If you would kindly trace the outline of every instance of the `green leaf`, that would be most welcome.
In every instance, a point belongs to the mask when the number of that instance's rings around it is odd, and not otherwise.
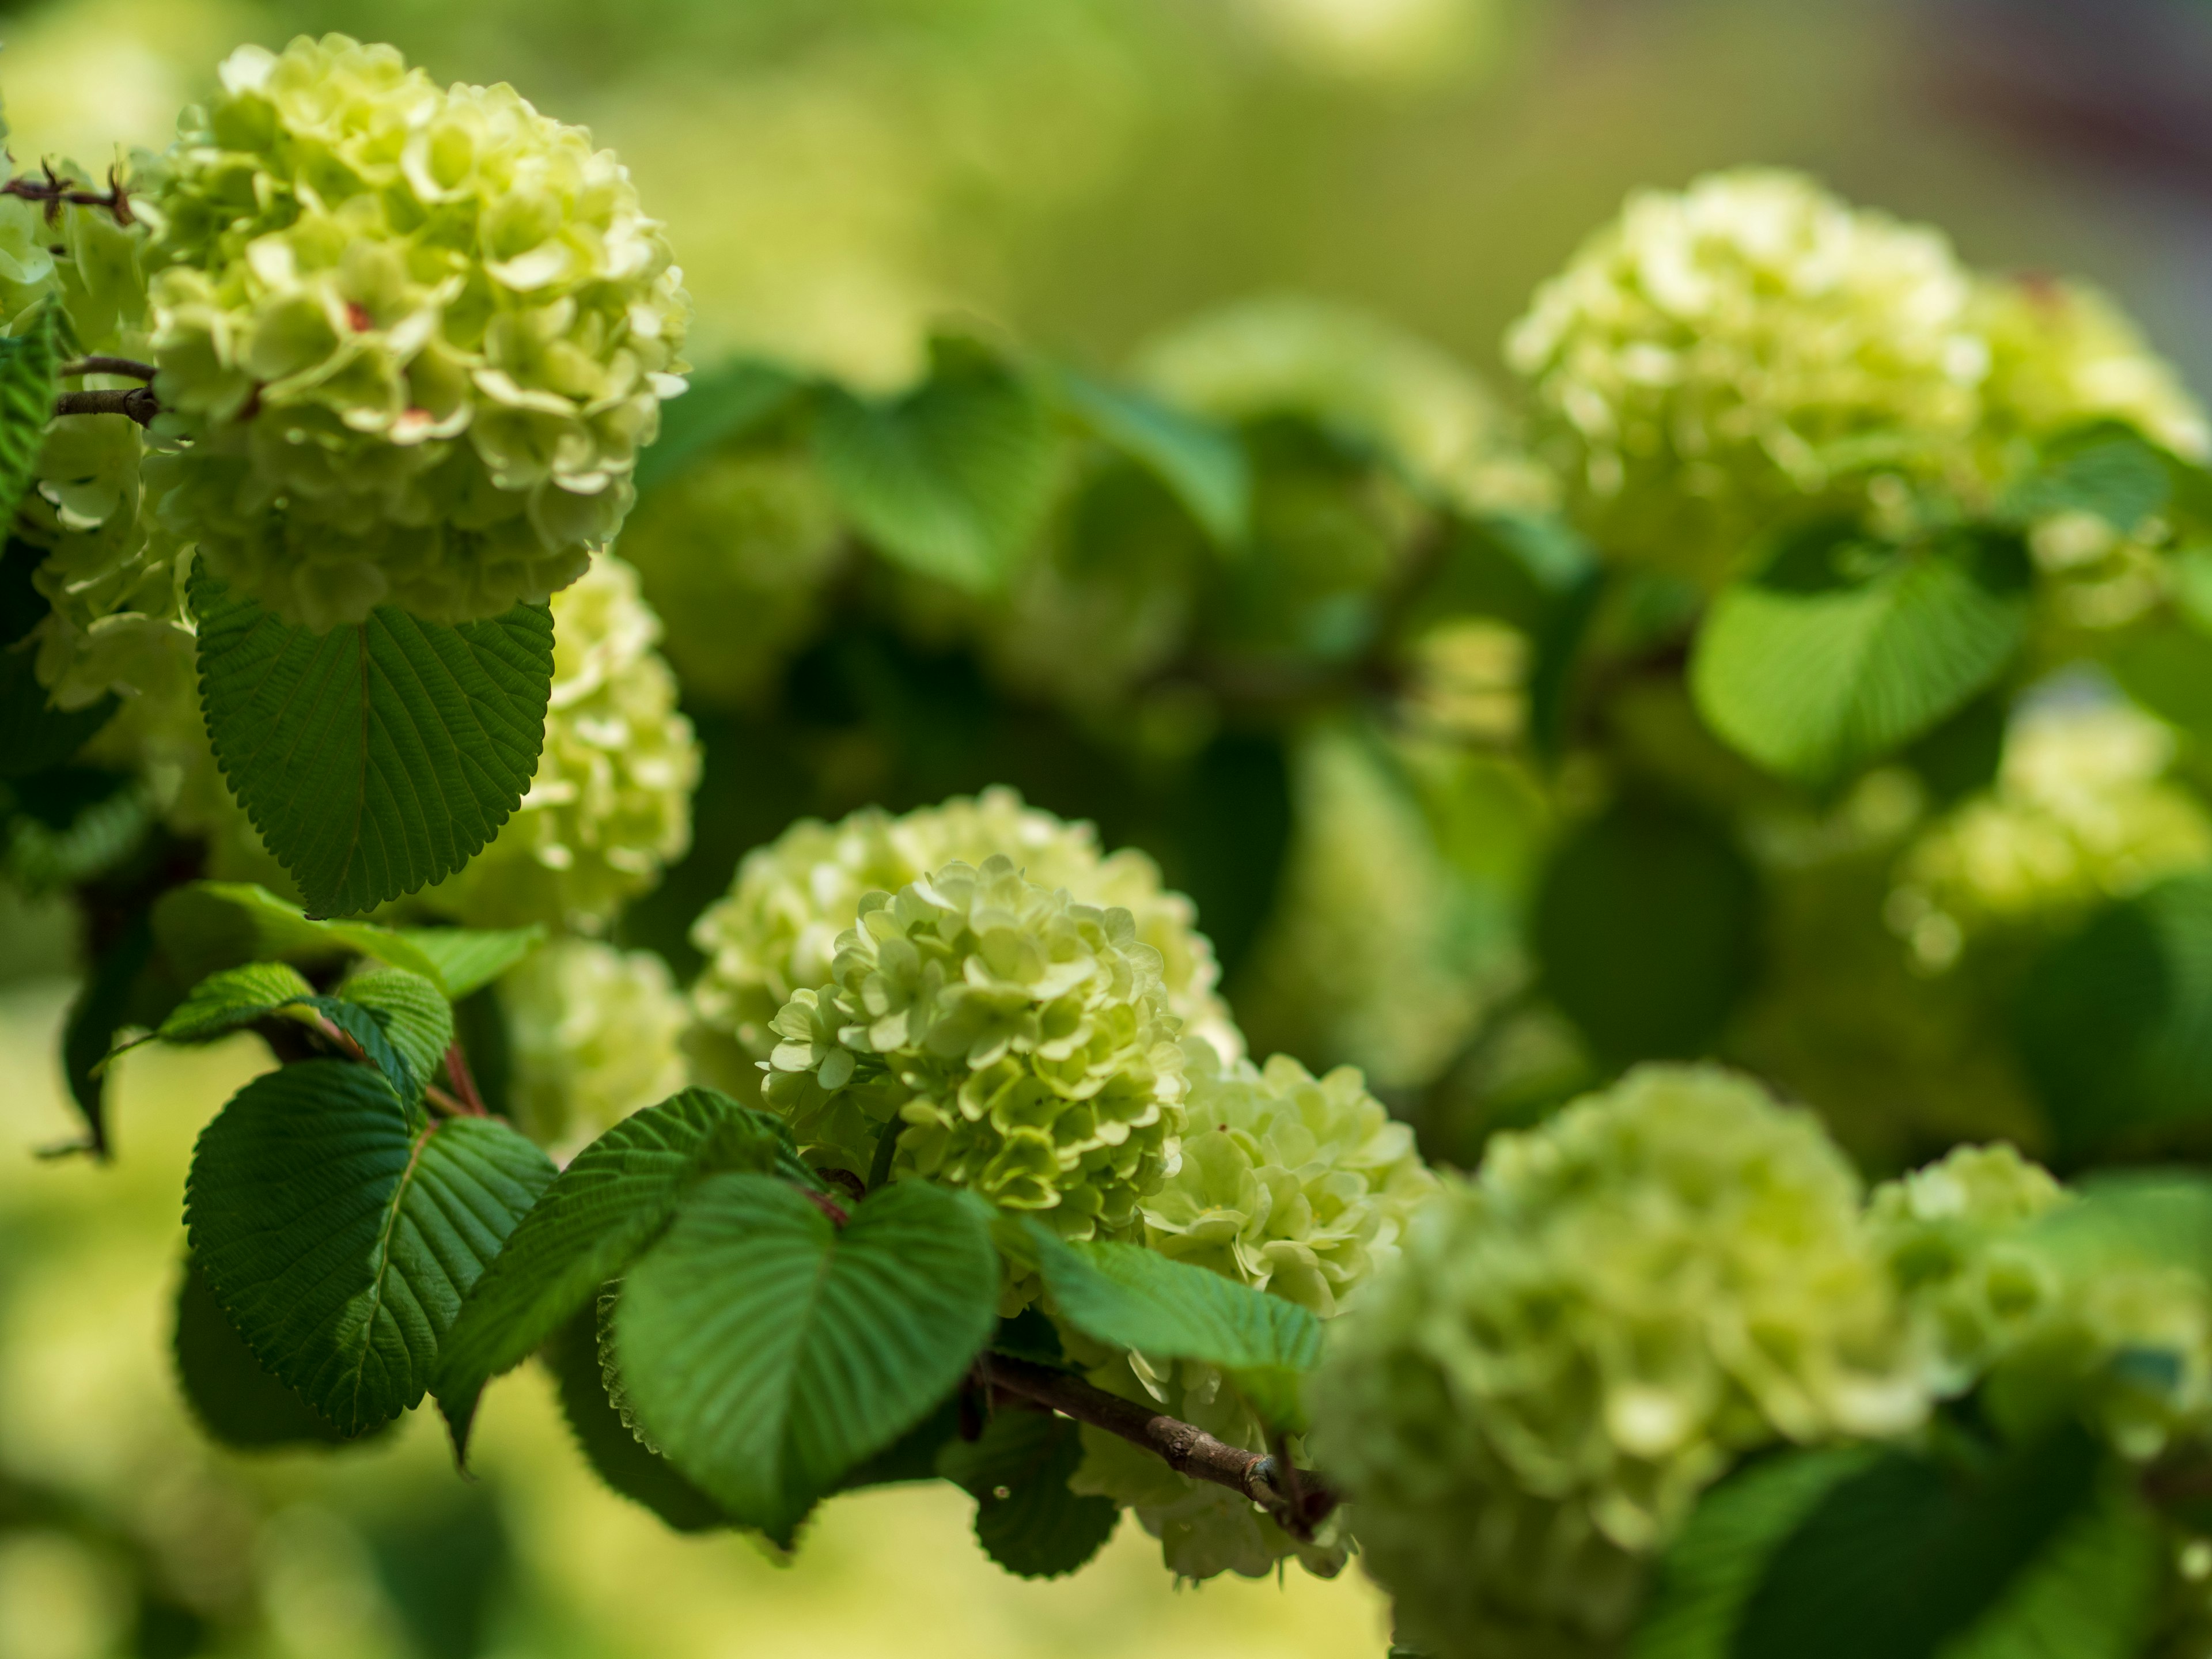
[[[756,432],[790,408],[805,390],[805,382],[781,367],[759,359],[740,358],[692,377],[682,397],[661,404],[659,436],[639,455],[633,480],[641,498],[677,477],[711,451]]]
[[[2212,1115],[2212,875],[2196,873],[2173,878],[2107,909],[2039,961],[2022,990],[2014,1026],[2018,1047],[2064,1152],[2075,1156],[2130,1132],[2203,1121]]]
[[[1831,1486],[1772,1555],[1763,1579],[1747,1603],[1733,1650],[1734,1659],[1930,1659],[1996,1606],[2059,1534],[2093,1504],[2103,1452],[2087,1432],[2070,1424],[2047,1437],[2003,1456],[1977,1478],[1912,1452],[1892,1449]]]
[[[266,1449],[304,1445],[349,1443],[346,1437],[293,1389],[264,1370],[216,1299],[195,1264],[186,1260],[176,1302],[173,1355],[180,1390],[202,1426],[215,1440],[240,1449]]]
[[[410,1069],[418,1086],[437,1077],[454,1036],[453,1009],[436,985],[422,976],[398,969],[382,969],[356,975],[341,984],[337,999],[368,1009]]]
[[[963,1433],[964,1382],[930,1413],[885,1448],[857,1463],[837,1480],[832,1492],[843,1493],[884,1485],[932,1481],[940,1478],[938,1456]]]
[[[728,1527],[729,1518],[665,1459],[638,1440],[610,1399],[602,1372],[598,1309],[587,1304],[569,1318],[541,1350],[541,1357],[554,1376],[562,1413],[588,1464],[610,1488],[649,1509],[675,1531],[690,1533]]]
[[[287,1008],[310,1001],[317,995],[313,986],[289,964],[280,963],[255,963],[212,974],[198,983],[153,1034],[160,1041],[174,1043],[193,1043],[211,1041]]]
[[[738,1520],[783,1540],[838,1477],[921,1419],[957,1382],[992,1331],[1000,1270],[986,1221],[962,1195],[921,1182],[901,1182],[863,1199],[840,1231],[796,1188],[769,1176],[727,1173],[710,1177],[684,1204],[673,1227],[626,1278],[614,1320],[620,1369],[633,1409],[665,1455]]]
[[[204,711],[217,761],[268,848],[299,884],[311,913],[325,915],[363,910],[449,876],[491,839],[526,793],[538,761],[552,674],[552,622],[546,605],[520,605],[497,618],[452,626],[420,621],[392,606],[378,607],[366,622],[320,634],[287,623],[198,569],[191,579]]]
[[[1110,1498],[1072,1494],[1067,1486],[1083,1456],[1079,1425],[1052,1413],[1007,1407],[994,1413],[977,1441],[951,1441],[939,1455],[939,1471],[978,1500],[975,1532],[986,1554],[1006,1571],[1026,1578],[1050,1578],[1074,1572],[1092,1559],[1113,1533],[1121,1511]]]
[[[2028,1236],[2036,1247],[2086,1279],[2103,1273],[2145,1267],[2182,1267],[2212,1279],[2212,1176],[2185,1168],[2094,1170],[2075,1184],[2078,1201],[2057,1208],[2038,1220]]]
[[[30,327],[0,339],[0,523],[12,522],[18,507],[30,489],[49,423],[53,420],[61,358],[55,306],[48,304]]]
[[[1629,1659],[1730,1659],[1747,1601],[1759,1584],[1776,1551],[1839,1481],[1864,1469],[1880,1455],[1872,1446],[1845,1446],[1780,1453],[1753,1463],[1706,1492],[1661,1561],[1646,1612],[1628,1648]]]
[[[509,930],[476,930],[459,928],[423,928],[393,930],[389,942],[374,945],[368,951],[398,967],[411,967],[433,981],[452,1001],[458,1002],[500,977],[534,951],[547,938],[544,927],[536,925]],[[398,948],[413,952],[423,965],[393,960],[387,952]]]
[[[249,1083],[201,1134],[187,1186],[186,1219],[192,1248],[211,1288],[261,1363],[350,1437],[419,1402],[440,1346],[466,1293],[554,1173],[544,1155],[507,1127],[485,1118],[455,1118],[417,1130],[391,1085],[371,1068],[319,1059],[295,1064]]]
[[[62,1045],[64,1072],[70,1092],[88,1127],[82,1148],[104,1159],[110,1152],[105,1109],[105,1067],[118,1030],[130,1024],[159,1024],[182,994],[156,959],[153,935],[143,910],[133,912],[96,956],[67,1016]]]
[[[1235,434],[1130,388],[1107,384],[1066,368],[1054,372],[1048,382],[1060,406],[1097,438],[1140,465],[1172,494],[1218,547],[1240,548],[1249,538],[1252,487],[1249,465]]]
[[[1963,1634],[1941,1649],[1941,1659],[2136,1659],[2155,1607],[2166,1553],[2158,1525],[2142,1506],[2119,1493],[2109,1493],[2067,1524],[1999,1600]]]
[[[1619,1064],[1653,1057],[1694,1057],[1705,1052],[1756,975],[1762,908],[1757,876],[1724,830],[1696,814],[1662,802],[1630,799],[1570,833],[1555,849],[1536,896],[1530,937],[1546,992],[1604,1058]]]
[[[1698,708],[1715,732],[1751,760],[1778,775],[1817,785],[1832,781],[1910,742],[1963,706],[2002,673],[2026,636],[2031,572],[2019,538],[1987,532],[1959,532],[1917,548],[1901,550],[1873,543],[1846,526],[1826,525],[1791,536],[1758,575],[1730,584],[1716,599],[1694,646],[1690,681]]]
[[[596,1297],[602,1284],[621,1276],[668,1223],[684,1196],[702,1176],[716,1170],[775,1168],[783,1147],[775,1121],[711,1090],[693,1087],[616,1124],[580,1153],[553,1180],[473,1288],[446,1340],[433,1385],[464,1451],[476,1398],[489,1378],[519,1364]]]
[[[1053,483],[1058,451],[1042,406],[1024,382],[978,351],[939,343],[931,380],[892,404],[872,404],[836,389],[825,394],[815,429],[816,456],[842,509],[884,555],[908,568],[974,592],[999,588],[1042,526]]]
[[[1059,1316],[1095,1340],[1158,1359],[1185,1358],[1229,1370],[1255,1408],[1278,1424],[1295,1426],[1298,1420],[1297,1378],[1319,1363],[1321,1346],[1320,1324],[1309,1310],[1139,1246],[1115,1243],[1065,1243],[1034,1217],[1002,1218],[998,1229],[1001,1246],[1018,1260],[1035,1260]]]
[[[2119,422],[2104,422],[2059,436],[2046,447],[2040,466],[2008,491],[2002,509],[2023,524],[2060,513],[2089,513],[2123,534],[2136,530],[2148,519],[2166,510],[2173,495],[2169,459],[2133,428]]]
[[[50,613],[50,604],[33,585],[33,576],[46,557],[45,550],[10,537],[0,552],[0,779],[25,778],[64,763],[109,720],[120,704],[112,693],[81,710],[64,712],[50,708],[47,690],[35,674],[35,643],[27,637]],[[0,346],[10,343],[0,336]]]

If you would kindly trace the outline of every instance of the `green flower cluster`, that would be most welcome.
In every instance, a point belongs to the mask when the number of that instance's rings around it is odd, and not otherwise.
[[[1066,1237],[1127,1237],[1140,1229],[1140,1206],[1178,1162],[1188,1085],[1158,951],[1140,940],[1130,911],[1077,903],[1066,892],[1027,881],[1012,860],[1000,854],[977,867],[953,862],[890,895],[875,891],[860,900],[857,924],[838,938],[829,986],[797,992],[772,1024],[781,1041],[768,1063],[767,1101],[788,1116],[797,1140],[825,1164],[869,1172],[886,1128],[898,1129],[890,1172],[967,1188],[1006,1207],[1035,1212]]]
[[[1241,1052],[1241,1042],[1213,988],[1218,973],[1210,942],[1196,930],[1195,909],[1183,895],[1164,890],[1157,864],[1134,848],[1101,854],[1094,827],[1030,807],[1011,788],[997,787],[895,817],[870,807],[832,824],[805,818],[743,859],[727,895],[700,915],[691,937],[708,961],[691,992],[698,1024],[690,1040],[695,1060],[708,1080],[744,1098],[758,1094],[760,1062],[778,1047],[771,1023],[796,992],[829,988],[839,937],[858,920],[864,894],[895,891],[952,861],[979,866],[1003,854],[1035,884],[1066,890],[1078,903],[1128,910],[1140,941],[1158,953],[1168,1006],[1188,1031],[1205,1036],[1225,1053]]]
[[[394,50],[334,36],[296,40],[281,53],[245,46],[222,64],[219,95],[186,115],[159,173],[151,309],[164,426],[187,441],[160,508],[163,526],[198,547],[212,573],[287,617],[319,629],[360,619],[384,602],[444,622],[488,617],[572,582],[622,523],[635,453],[656,434],[659,400],[679,391],[689,306],[659,223],[644,216],[627,172],[581,130],[544,118],[508,86],[438,88]]]
[[[573,1154],[623,1117],[669,1097],[688,1081],[679,1042],[689,1012],[661,957],[647,951],[623,951],[597,940],[562,939],[543,947],[500,979],[496,994],[511,1042],[509,1112],[520,1131],[558,1155]]]
[[[2033,706],[2016,716],[2008,732],[1998,779],[1990,789],[1965,802],[1923,832],[1906,853],[1885,907],[1885,920],[1908,942],[1917,966],[1938,972],[1954,964],[1968,939],[1996,928],[2064,923],[2106,899],[2126,896],[2169,875],[2212,861],[2212,821],[2191,792],[2163,777],[2172,755],[2172,736],[2163,726],[2123,703],[2106,702]]]
[[[554,597],[555,671],[543,749],[528,793],[494,840],[456,873],[423,896],[425,904],[475,927],[507,927],[538,922],[588,934],[602,931],[627,901],[654,885],[662,869],[688,850],[691,831],[691,795],[701,759],[690,723],[678,710],[675,677],[653,649],[661,624],[639,596],[636,574],[620,560],[605,556],[582,579]]]
[[[1203,1042],[1184,1042],[1189,1092],[1181,1166],[1143,1205],[1147,1243],[1166,1255],[1298,1303],[1326,1319],[1336,1314],[1395,1249],[1413,1208],[1436,1191],[1437,1183],[1415,1152],[1412,1132],[1369,1093],[1358,1071],[1344,1066],[1317,1080],[1291,1056],[1275,1055],[1261,1068],[1244,1060],[1225,1062]],[[1194,1581],[1229,1571],[1257,1577],[1291,1554],[1324,1577],[1340,1569],[1346,1551],[1340,1539],[1306,1544],[1291,1537],[1247,1500],[1221,1487],[1186,1479],[1115,1437],[1085,1429],[1084,1462],[1070,1485],[1131,1507],[1146,1529],[1161,1540],[1166,1566]],[[1212,1367],[1187,1362],[1158,1366],[1132,1353],[1116,1356],[1091,1371],[1094,1382],[1133,1399],[1147,1399],[1231,1444],[1266,1450],[1266,1429]]]
[[[2172,366],[2155,354],[2138,326],[2109,296],[2089,286],[2037,276],[1984,278],[1977,286],[1971,320],[1990,352],[1981,435],[1986,443],[2033,442],[2100,419],[2122,422],[2180,456],[2201,461],[2212,454],[2212,428],[2201,404],[2188,392]],[[2032,451],[1995,462],[1990,470],[2003,476],[2033,459]]]
[[[817,620],[820,590],[838,564],[844,546],[834,504],[817,470],[801,455],[759,452],[714,456],[659,487],[625,524],[618,550],[639,572],[646,594],[667,624],[664,647],[690,694],[735,707],[756,702]]]
[[[1973,280],[1941,234],[1850,207],[1795,173],[1747,169],[1709,175],[1680,193],[1640,191],[1545,285],[1507,338],[1509,364],[1528,380],[1574,508],[1607,552],[1711,581],[1724,574],[1749,538],[1779,510],[1808,501],[1856,506],[1875,476],[1939,469],[1972,434],[1990,352],[1972,325]]]
[[[1710,1067],[1646,1066],[1527,1133],[1498,1135],[1476,1179],[1452,1186],[1413,1218],[1397,1264],[1374,1282],[1316,1381],[1316,1440],[1323,1462],[1347,1482],[1367,1562],[1396,1597],[1401,1641],[1437,1655],[1606,1653],[1635,1614],[1649,1556],[1674,1533],[1701,1492],[1744,1452],[1767,1443],[1900,1432],[1920,1420],[1929,1403],[1889,1277],[1864,1224],[1856,1176],[1809,1112],[1779,1106],[1754,1083]]]

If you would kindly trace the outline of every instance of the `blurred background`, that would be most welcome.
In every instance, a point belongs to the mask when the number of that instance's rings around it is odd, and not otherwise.
[[[979,325],[1108,371],[1192,313],[1260,293],[1301,293],[1364,306],[1493,379],[1501,334],[1530,292],[1631,190],[1746,161],[1803,167],[1856,200],[1945,227],[1976,266],[2066,271],[2114,292],[2201,392],[2212,379],[2212,9],[2175,0],[65,0],[0,9],[0,73],[18,168],[57,153],[98,167],[116,147],[157,147],[231,47],[333,29],[396,43],[440,80],[503,81],[620,150],[669,230],[699,309],[695,360],[746,349],[888,389],[917,373],[933,324]],[[896,1490],[836,1504],[788,1567],[732,1539],[680,1540],[592,1484],[532,1371],[493,1396],[479,1482],[454,1480],[432,1422],[339,1455],[240,1459],[194,1437],[168,1375],[182,1170],[198,1124],[264,1060],[250,1039],[196,1054],[141,1052],[119,1068],[117,1165],[33,1161],[71,1130],[53,1054],[76,947],[67,910],[0,894],[0,1659],[212,1654],[466,1659],[477,1655],[1337,1655],[1381,1652],[1381,1602],[1359,1577],[1174,1588],[1133,1524],[1073,1584],[1023,1584],[983,1560],[951,1488]],[[631,931],[683,962],[682,923],[726,884],[737,855],[801,811],[910,804],[992,779],[982,750],[765,799],[734,785],[709,708],[697,850]],[[1264,1048],[1268,989],[1236,974],[1262,918],[1171,832],[1156,849],[1221,938],[1231,998]],[[1386,1086],[1435,1070],[1380,1027],[1322,1039],[1314,1060],[1361,1059]],[[1463,869],[1469,891],[1517,892],[1510,802],[1495,803]],[[1425,974],[1472,985],[1480,968],[1401,957],[1369,964],[1389,1000],[1421,1007]],[[1358,816],[1358,753],[1320,750],[1298,786],[1349,792],[1346,835],[1388,835]],[[1108,841],[1146,837],[1075,787],[1054,799],[1039,764],[1024,782],[1044,805],[1105,816]]]

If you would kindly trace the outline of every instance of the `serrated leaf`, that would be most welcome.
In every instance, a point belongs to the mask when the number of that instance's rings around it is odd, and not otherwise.
[[[49,422],[53,420],[61,358],[55,305],[44,306],[34,322],[20,332],[0,337],[0,523],[10,522],[31,485]]]
[[[457,1003],[507,972],[542,945],[547,936],[544,927],[536,926],[508,930],[477,930],[459,928],[413,928],[392,931],[398,947],[415,952],[431,971],[427,975],[450,1000]],[[368,953],[392,963],[391,944],[373,947]],[[409,962],[392,962],[393,967],[410,967]]]
[[[691,1533],[728,1527],[729,1518],[665,1459],[638,1441],[611,1400],[601,1371],[598,1310],[588,1304],[568,1319],[539,1352],[554,1378],[562,1413],[587,1463],[610,1488],[648,1509],[675,1531]]]
[[[329,996],[315,996],[302,1005],[337,1028],[362,1050],[363,1057],[389,1082],[413,1119],[418,1121],[427,1078],[418,1073],[405,1054],[392,1042],[386,1027],[385,1015],[366,1006]]]
[[[1714,732],[1752,761],[1780,775],[1814,784],[1825,783],[1900,748],[1962,707],[2002,673],[2026,636],[2030,568],[2018,538],[1989,532],[1960,532],[1919,547],[1900,550],[1874,543],[1848,527],[1829,524],[1786,539],[1763,571],[1722,590],[1694,643],[1690,680],[1697,707]]]
[[[1083,1456],[1079,1425],[1053,1413],[1007,1407],[994,1413],[977,1441],[952,1441],[938,1456],[939,1471],[977,1499],[975,1528],[978,1542],[991,1559],[1006,1570],[1023,1577],[1049,1578],[1072,1573],[1088,1563],[1110,1537],[1121,1511],[1111,1499],[1073,1494],[1067,1486]]]
[[[721,445],[739,440],[784,413],[805,390],[805,382],[782,367],[759,359],[740,358],[693,377],[681,397],[661,404],[659,435],[638,457],[633,480],[641,499]]]
[[[602,1284],[619,1277],[670,1221],[684,1194],[702,1176],[715,1170],[775,1168],[784,1146],[773,1120],[709,1089],[691,1088],[618,1122],[575,1157],[551,1182],[471,1291],[445,1343],[433,1387],[464,1450],[476,1398],[489,1378],[519,1364],[596,1297]]]
[[[1846,1446],[1782,1453],[1751,1465],[1708,1492],[1699,1501],[1684,1530],[1662,1556],[1646,1613],[1628,1646],[1629,1659],[1730,1659],[1745,1606],[1782,1544],[1838,1482],[1864,1469],[1880,1454],[1871,1446]]]
[[[1141,465],[1170,492],[1218,547],[1240,548],[1249,538],[1252,486],[1249,463],[1234,433],[1133,389],[1099,381],[1069,368],[1054,371],[1050,383],[1060,404],[1093,435]]]
[[[176,1302],[173,1352],[179,1389],[202,1427],[214,1438],[232,1448],[248,1450],[349,1443],[347,1437],[288,1385],[263,1368],[214,1297],[195,1264],[186,1260]]]
[[[527,956],[545,937],[542,927],[484,931],[453,928],[391,928],[369,921],[308,919],[301,908],[254,884],[198,881],[167,890],[153,907],[153,927],[164,954],[181,975],[191,980],[251,961],[280,959],[300,964],[325,963],[359,954],[423,976],[456,1001]]]
[[[2212,876],[2197,873],[2172,878],[2105,910],[2037,962],[2021,994],[2014,1025],[2020,1052],[2064,1151],[2077,1155],[2130,1131],[2203,1121],[2212,1115]]]
[[[552,621],[545,604],[520,605],[495,619],[455,625],[422,622],[392,606],[378,607],[365,622],[318,635],[235,596],[200,568],[191,577],[204,707],[216,757],[270,853],[298,882],[310,913],[324,916],[361,911],[444,878],[485,846],[519,804],[538,765],[552,677]]]
[[[436,1078],[453,1039],[453,1018],[451,1006],[436,985],[423,976],[397,969],[382,969],[356,975],[339,986],[337,1000],[368,1009],[375,1018],[392,1045],[405,1060],[418,1085]]]
[[[1141,1247],[1112,1243],[1067,1243],[1031,1217],[1001,1218],[999,1236],[1012,1255],[1035,1260],[1058,1316],[1098,1341],[1158,1358],[1186,1358],[1228,1369],[1255,1407],[1277,1424],[1295,1426],[1298,1420],[1297,1379],[1320,1361],[1320,1322],[1304,1307]]]
[[[842,511],[884,556],[915,572],[974,592],[1000,588],[1042,526],[1051,489],[1057,450],[1041,404],[1023,380],[975,352],[941,349],[933,377],[914,392],[888,404],[868,403],[840,390],[826,392],[815,426],[815,454]]]
[[[951,1390],[992,1332],[1000,1270],[986,1221],[961,1195],[921,1182],[899,1182],[861,1200],[842,1231],[791,1184],[764,1175],[713,1176],[686,1200],[673,1226],[627,1276],[614,1321],[620,1368],[632,1407],[665,1455],[738,1520],[782,1540],[840,1476],[920,1420]]]
[[[289,963],[254,963],[213,974],[198,982],[152,1035],[161,1041],[179,1044],[207,1042],[250,1024],[289,1006],[306,1003],[316,995],[313,987]]]
[[[1890,1659],[1930,1659],[1999,1604],[2060,1534],[2093,1504],[2103,1452],[2087,1432],[2070,1424],[2042,1440],[2008,1453],[1975,1478],[1912,1452],[1893,1449],[1829,1487],[1774,1553],[1746,1607],[1732,1651],[1735,1659],[1856,1659],[1871,1653]]]
[[[454,1118],[418,1130],[390,1084],[374,1070],[345,1062],[318,1060],[293,1064],[248,1084],[200,1135],[185,1195],[188,1236],[210,1288],[261,1363],[350,1437],[417,1404],[462,1299],[554,1173],[544,1154],[507,1127],[485,1118]]]

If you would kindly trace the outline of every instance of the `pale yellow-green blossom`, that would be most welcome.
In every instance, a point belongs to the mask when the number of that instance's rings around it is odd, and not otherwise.
[[[1474,1179],[1453,1183],[1412,1218],[1399,1257],[1342,1322],[1314,1391],[1316,1455],[1349,1487],[1365,1562],[1396,1597],[1400,1641],[1443,1659],[1487,1654],[1607,1654],[1634,1618],[1650,1557],[1677,1532],[1700,1492],[1743,1454],[1766,1443],[1901,1433],[1923,1419],[1929,1402],[1888,1274],[1863,1223],[1858,1178],[1809,1111],[1778,1105],[1755,1083],[1712,1067],[1646,1066],[1528,1132],[1498,1134]]]
[[[952,861],[976,865],[1003,853],[1034,883],[1065,890],[1079,903],[1128,909],[1141,940],[1159,953],[1169,1006],[1188,1030],[1206,1036],[1225,1052],[1241,1052],[1240,1040],[1213,988],[1218,970],[1188,898],[1164,888],[1157,864],[1135,848],[1101,853],[1094,827],[1026,805],[1013,789],[997,787],[895,817],[870,807],[833,823],[804,818],[742,860],[727,894],[700,915],[691,936],[708,960],[691,992],[698,1022],[692,1040],[696,1060],[708,1081],[749,1099],[758,1094],[758,1066],[777,1046],[769,1024],[796,992],[828,987],[839,936],[856,921],[864,894],[892,891]]]
[[[573,1154],[623,1117],[660,1102],[684,1087],[688,1077],[679,1043],[688,1011],[663,959],[648,951],[622,951],[600,941],[569,938],[548,943],[501,977],[495,990],[512,1044],[508,1108],[519,1129],[557,1155]]]
[[[216,97],[186,113],[158,173],[151,307],[164,427],[189,441],[160,514],[174,535],[196,543],[211,573],[289,619],[320,629],[361,619],[379,603],[447,623],[488,617],[572,582],[621,525],[636,451],[656,434],[659,400],[679,391],[689,305],[659,223],[643,216],[627,171],[582,130],[544,118],[508,86],[438,88],[392,49],[333,36],[297,39],[281,53],[243,46],[222,64]]]
[[[765,1096],[789,1121],[797,1141],[823,1164],[867,1174],[886,1128],[899,1128],[890,1173],[966,1188],[1006,1208],[1032,1212],[1067,1238],[1134,1237],[1144,1223],[1139,1206],[1178,1164],[1188,1085],[1158,951],[1139,939],[1130,911],[1088,906],[1024,878],[1001,854],[977,867],[954,862],[890,894],[871,893],[860,901],[857,923],[838,938],[830,985],[797,992],[777,1018]]]
[[[1972,279],[1941,233],[1850,206],[1796,173],[1747,168],[1706,176],[1680,192],[1640,191],[1547,283],[1507,337],[1507,359],[1534,393],[1546,452],[1559,464],[1572,509],[1607,555],[1656,564],[1705,582],[1726,574],[1777,515],[1812,507],[1862,508],[1881,477],[1938,473],[1954,465],[1976,427],[1990,347],[1974,326]]]
[[[1984,277],[1976,286],[1972,313],[1974,328],[1989,348],[1990,372],[1983,392],[1984,440],[2043,440],[2101,420],[2121,422],[2184,458],[2202,460],[2212,453],[2212,434],[2203,407],[2185,386],[2174,367],[2154,351],[2139,326],[2108,295],[2087,284],[2035,276]]]
[[[475,927],[509,927],[537,922],[584,933],[602,931],[629,900],[650,889],[690,844],[692,793],[701,759],[690,720],[678,711],[676,678],[655,650],[659,620],[639,597],[636,574],[621,561],[608,556],[554,599],[555,672],[541,757],[527,794],[490,843],[453,876],[424,896],[423,902]]]

